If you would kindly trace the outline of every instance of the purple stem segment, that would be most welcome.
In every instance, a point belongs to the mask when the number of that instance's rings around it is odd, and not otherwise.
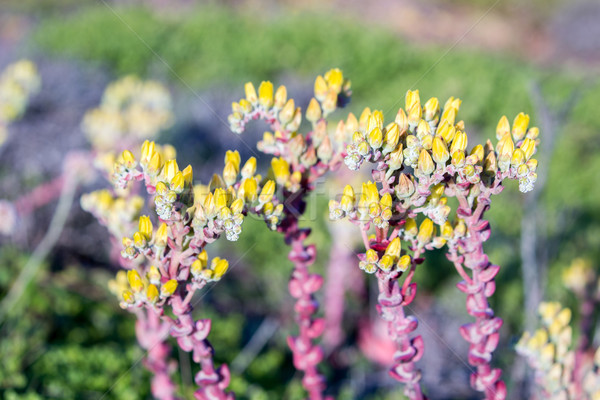
[[[310,229],[302,229],[298,227],[298,222],[295,218],[285,226],[285,235],[286,241],[291,247],[288,257],[294,266],[288,286],[291,296],[297,300],[294,307],[296,315],[296,321],[299,327],[299,336],[288,336],[288,344],[293,354],[293,360],[295,368],[304,372],[302,383],[308,394],[310,400],[321,400],[326,398],[323,393],[326,388],[325,377],[319,373],[317,366],[324,356],[323,349],[319,345],[313,344],[313,340],[318,338],[322,333],[326,324],[322,318],[313,318],[318,309],[318,303],[313,294],[320,289],[323,283],[323,278],[318,274],[309,273],[308,267],[315,262],[316,254],[316,249],[314,245],[305,245],[304,241],[310,232]]]
[[[417,289],[416,283],[410,283],[411,274],[407,278],[402,288],[398,282],[400,271],[384,272],[380,270],[376,273],[379,292],[377,310],[381,318],[387,322],[389,336],[397,345],[397,350],[394,356],[394,363],[389,372],[393,378],[405,384],[404,394],[411,400],[424,400],[428,398],[423,394],[420,386],[421,372],[414,364],[422,357],[424,350],[424,342],[420,334],[411,339],[411,334],[418,327],[418,321],[414,316],[405,314],[404,307],[409,305],[414,300]],[[414,255],[412,268],[416,266],[421,251],[417,250]]]
[[[176,363],[174,360],[168,361],[171,349],[167,341],[170,324],[160,320],[160,316],[152,309],[145,309],[137,313],[136,332],[137,339],[143,349],[147,351],[146,358],[144,362],[145,367],[153,374],[151,385],[152,396],[159,400],[176,400],[175,391],[175,386],[171,379],[170,375],[176,367]]]
[[[503,322],[501,318],[495,316],[488,299],[495,291],[495,279],[500,267],[491,263],[483,249],[483,244],[490,236],[490,227],[488,221],[483,219],[483,214],[489,207],[490,202],[489,194],[485,193],[478,197],[476,209],[460,207],[458,211],[466,223],[468,230],[467,236],[452,245],[457,247],[449,251],[448,258],[455,263],[461,264],[472,271],[471,283],[464,280],[457,284],[458,288],[467,295],[466,306],[468,312],[476,321],[463,325],[460,329],[460,333],[470,344],[468,359],[469,363],[476,368],[471,377],[471,386],[475,389],[484,393],[487,400],[502,400],[506,399],[507,392],[505,383],[501,379],[502,371],[498,368],[491,368],[492,353],[497,347],[499,339],[499,330]]]

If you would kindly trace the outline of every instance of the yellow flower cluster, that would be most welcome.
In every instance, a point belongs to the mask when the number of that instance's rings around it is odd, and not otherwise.
[[[82,129],[97,152],[112,152],[115,148],[115,143],[125,146],[135,145],[145,139],[155,138],[159,132],[169,127],[173,121],[171,98],[167,89],[158,82],[150,81],[143,81],[133,76],[128,76],[111,84],[106,88],[100,106],[87,112],[82,123]]]
[[[133,306],[140,306],[144,304],[151,306],[160,305],[176,291],[178,284],[175,279],[165,280],[161,279],[161,274],[157,267],[151,265],[145,274],[141,275],[136,269],[122,270],[118,272],[115,279],[109,282],[109,290],[122,299],[120,305],[124,309]]]
[[[387,273],[395,271],[405,271],[411,263],[411,257],[406,254],[402,254],[401,243],[400,238],[396,237],[388,245],[380,259],[378,252],[373,249],[368,249],[365,254],[363,259],[359,262],[359,267],[366,272],[372,274],[380,270]]]
[[[116,237],[122,237],[126,235],[131,235],[133,221],[137,219],[144,205],[144,200],[139,196],[132,196],[127,198],[113,195],[110,191],[104,189],[85,194],[81,198],[81,205],[83,209],[91,213],[106,226],[111,234]]]
[[[41,80],[39,76],[35,65],[31,61],[23,60],[7,66],[0,76],[0,146],[4,143],[7,138],[7,125],[11,122],[21,117],[25,110],[29,98],[39,90]]]
[[[232,114],[227,117],[233,132],[242,133],[247,122],[252,119],[261,118],[270,123],[276,122],[280,131],[296,132],[302,121],[302,113],[301,108],[297,107],[293,98],[288,98],[287,88],[282,85],[274,92],[273,84],[269,81],[264,81],[259,85],[258,94],[252,82],[245,83],[245,97],[237,102],[232,103]],[[306,117],[314,126],[321,119],[326,117],[344,102],[351,94],[350,89],[351,85],[350,81],[344,79],[342,71],[338,69],[332,69],[323,76],[317,76],[314,88],[315,97],[311,99],[306,111]],[[264,141],[268,143],[268,134]]]
[[[208,255],[205,249],[203,250],[192,263],[191,268],[191,272],[194,280],[217,281],[226,273],[229,267],[228,261],[219,257],[215,257],[208,266]]]
[[[536,381],[542,391],[552,399],[563,400],[579,398],[600,399],[600,377],[598,367],[600,367],[600,348],[596,351],[594,359],[583,359],[579,361],[578,372],[575,372],[576,357],[572,341],[572,330],[569,324],[571,320],[571,309],[563,308],[559,302],[542,302],[539,307],[542,326],[532,334],[525,332],[517,344],[516,349],[519,354],[526,357],[530,365],[536,372]],[[581,384],[575,383],[581,380]]]
[[[512,132],[507,118],[503,117],[498,124],[497,133],[498,142],[495,149],[489,140],[485,146],[479,144],[467,153],[468,140],[463,121],[455,121],[461,103],[460,99],[449,98],[441,110],[438,98],[431,98],[422,106],[418,91],[408,91],[406,95],[406,110],[400,108],[393,122],[385,125],[382,111],[372,111],[366,107],[357,123],[353,115],[349,118],[345,126],[357,129],[353,132],[351,142],[347,145],[345,163],[352,170],[357,170],[365,160],[373,162],[383,161],[387,163],[386,179],[405,166],[413,169],[415,178],[429,178],[434,174],[440,176],[447,173],[457,174],[457,183],[479,183],[482,177],[494,178],[499,171],[519,180],[521,191],[525,192],[531,190],[536,179],[537,161],[531,157],[535,153],[539,131],[536,127],[528,128],[529,116],[521,113],[514,119]],[[411,192],[405,187],[400,192],[406,196]]]
[[[579,296],[585,296],[585,291],[587,286],[592,284],[597,280],[597,276],[590,261],[582,258],[578,258],[572,261],[571,265],[562,272],[562,281],[565,286]],[[600,294],[600,281],[598,281],[598,287],[594,288]]]

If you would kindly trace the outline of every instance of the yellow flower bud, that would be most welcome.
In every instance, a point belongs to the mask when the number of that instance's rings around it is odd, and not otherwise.
[[[499,121],[497,125],[496,132],[496,136],[498,140],[502,139],[504,136],[510,133],[510,125],[507,117],[503,116]]]
[[[155,239],[154,242],[156,246],[161,247],[166,247],[169,230],[168,226],[167,224],[163,222],[158,228],[155,235]]]
[[[313,123],[314,123],[321,118],[322,114],[320,106],[318,101],[314,98],[312,98],[310,102],[306,111],[306,116],[307,120]]]
[[[340,92],[343,82],[343,74],[341,70],[337,68],[335,68],[330,70],[326,73],[324,77],[328,84],[331,89],[338,93]]]
[[[133,235],[133,241],[135,246],[139,248],[141,248],[145,247],[147,243],[146,239],[143,234],[139,232],[135,232]]]
[[[281,158],[274,158],[271,160],[271,164],[277,183],[281,185],[285,184],[289,178],[290,174],[289,164],[285,159],[280,157]]]
[[[422,118],[422,109],[420,105],[420,103],[414,103],[412,107],[408,110],[408,120],[410,124],[418,124]]]
[[[152,158],[156,154],[156,146],[154,141],[150,141],[146,140],[143,144],[141,150],[141,158],[142,162],[147,163],[145,164],[149,163]]]
[[[230,208],[232,213],[237,214],[241,213],[242,212],[244,207],[244,203],[243,199],[239,198],[235,200],[232,203]]]
[[[287,91],[286,87],[282,85],[283,86],[279,86],[279,87],[275,93],[275,97],[274,106],[275,108],[280,109],[284,106],[287,100]]]
[[[388,153],[394,150],[399,142],[400,136],[400,131],[397,123],[394,122],[389,124],[385,129],[385,144],[384,153]]]
[[[223,172],[223,178],[228,187],[229,186],[233,185],[236,181],[238,172],[233,162],[229,161],[225,166]]]
[[[286,124],[291,121],[294,116],[295,109],[295,104],[293,99],[289,99],[279,113],[279,119],[283,125],[287,125]]]
[[[273,104],[273,84],[269,81],[262,81],[259,87],[259,103],[265,108],[270,108]]]
[[[405,109],[410,111],[413,106],[413,105],[417,104],[420,109],[420,99],[419,92],[418,90],[412,91],[408,90],[406,94],[405,99]]]
[[[408,118],[404,110],[405,109],[400,108],[396,116],[395,121],[398,126],[400,133],[404,133],[408,128]]]
[[[431,135],[431,128],[429,124],[425,120],[421,119],[418,124],[417,126],[416,135],[419,139],[421,139],[425,136],[427,136]]]
[[[433,97],[428,100],[424,105],[425,117],[426,120],[429,121],[433,120],[435,118],[439,111],[439,101],[437,98]]]
[[[489,174],[495,175],[497,173],[498,167],[496,157],[494,152],[490,152],[486,157],[484,163],[484,171]]]
[[[141,277],[139,273],[135,270],[129,270],[127,273],[127,279],[132,290],[137,293],[141,292],[144,289],[144,285]]]
[[[411,218],[407,218],[404,225],[405,233],[410,236],[416,236],[418,233],[417,225],[415,220]]]
[[[252,111],[252,105],[249,101],[245,99],[241,99],[239,102],[239,103],[241,110],[242,113],[248,113]]]
[[[386,272],[389,272],[392,268],[394,264],[394,258],[388,255],[383,255],[381,259],[380,261],[379,259],[378,265],[380,269]]]
[[[253,178],[245,178],[241,184],[238,192],[238,196],[251,203],[255,201],[257,196],[257,181]]]
[[[162,171],[163,175],[163,176],[167,182],[170,182],[173,178],[178,171],[179,173],[179,168],[177,164],[176,160],[170,160],[165,163],[165,164]]]
[[[275,184],[276,183],[272,180],[268,180],[264,185],[259,196],[259,202],[263,204],[266,203],[270,202],[274,195],[276,187]]]
[[[124,164],[128,166],[129,167],[133,167],[135,164],[135,158],[132,152],[128,150],[124,150],[121,154],[121,158],[123,159]]]
[[[526,138],[523,142],[520,147],[523,150],[525,157],[526,160],[529,160],[533,154],[534,154],[536,149],[535,140],[529,139],[531,138]]]
[[[219,211],[222,208],[227,206],[228,202],[228,197],[227,193],[224,189],[220,188],[216,188],[214,192],[214,195],[213,195],[215,211]]]
[[[325,136],[325,137],[321,142],[318,148],[317,149],[317,155],[319,159],[326,163],[330,161],[333,155],[333,149],[332,145],[331,140],[329,136]],[[311,160],[309,157],[307,160]]]
[[[333,91],[329,91],[326,96],[322,104],[323,106],[323,111],[325,116],[334,111],[337,105],[337,93]]]
[[[410,196],[414,193],[415,189],[414,184],[410,178],[405,174],[401,173],[399,177],[398,184],[395,188],[395,192],[399,199],[405,198]]]
[[[517,142],[522,139],[525,135],[527,131],[527,126],[528,128],[530,118],[529,115],[525,114],[522,112],[515,117],[513,124],[512,134],[514,138]]]
[[[457,151],[464,152],[467,147],[468,141],[468,139],[466,133],[462,131],[457,131],[453,140],[452,143],[450,152],[453,154]]]
[[[519,148],[518,148],[514,150],[511,160],[511,165],[517,167],[521,165],[525,162],[525,153]]]
[[[510,135],[506,135],[500,139],[496,147],[496,149],[499,158],[510,159],[514,150],[514,143]]]
[[[403,272],[407,270],[411,263],[411,257],[408,255],[404,255],[398,260],[397,265],[397,267],[399,271]]]
[[[376,251],[372,249],[368,249],[365,254],[366,258],[366,261],[370,263],[376,263],[379,259],[379,258]]]
[[[383,139],[383,134],[380,128],[376,127],[378,128],[375,128],[369,133],[367,138],[370,146],[374,149],[378,149],[381,147]]]
[[[163,166],[162,161],[161,155],[157,152],[155,152],[152,156],[148,164],[148,170],[149,174],[153,175],[157,174],[161,167]]]
[[[421,223],[417,237],[417,240],[423,245],[428,243],[432,240],[434,233],[434,225],[432,219],[427,218]]]
[[[539,135],[539,128],[537,127],[531,127],[527,132],[526,137],[533,140],[537,139]]]
[[[317,77],[315,81],[314,88],[315,97],[321,101],[323,101],[325,98],[328,92],[328,87],[327,83],[321,75],[317,76]]]
[[[211,264],[211,268],[213,271],[213,279],[219,280],[227,271],[229,267],[229,263],[226,259],[222,259],[218,257],[216,257],[212,260]]]
[[[433,140],[432,148],[433,158],[434,161],[439,164],[445,164],[450,157],[447,147],[442,138],[437,135]]]
[[[122,297],[124,302],[128,304],[132,304],[135,303],[135,297],[133,293],[129,290],[124,290],[121,294]]]
[[[380,204],[382,208],[391,208],[392,206],[392,198],[390,193],[386,193],[381,197]]]
[[[401,242],[399,237],[397,237],[389,243],[386,249],[385,254],[390,256],[396,259],[400,257],[401,247]]]
[[[182,192],[184,188],[185,180],[182,171],[178,171],[171,180],[170,185],[171,189],[175,192],[177,193],[181,193]]]
[[[142,215],[139,219],[138,228],[139,232],[148,240],[150,240],[152,236],[153,230],[152,222],[151,221],[149,217],[147,216]]]
[[[402,143],[400,143],[397,149],[390,153],[388,164],[390,170],[394,171],[400,169],[402,166],[403,161],[404,157],[403,152],[403,147]]]
[[[432,148],[433,142],[433,136],[431,135],[424,135],[420,140],[421,145],[424,149],[429,150],[433,149]]]
[[[160,296],[164,298],[167,297],[171,296],[176,290],[178,286],[178,282],[174,279],[172,279],[162,284],[160,292]]]
[[[186,185],[191,186],[194,179],[194,173],[191,165],[188,165],[182,172],[183,177],[183,181],[184,181]]]
[[[419,156],[417,165],[419,170],[422,174],[428,175],[432,173],[435,169],[435,166],[431,157],[431,156],[427,150],[423,149],[422,149]]]
[[[448,123],[449,122],[443,121],[439,126],[437,130],[437,135],[441,137],[447,143],[451,143],[455,136],[456,130],[453,126]]]
[[[441,117],[441,122],[444,123],[444,122],[450,125],[450,126],[454,126],[457,112],[457,109],[453,108],[449,108],[444,110]]]
[[[257,96],[256,91],[253,84],[251,82],[247,82],[244,87],[245,93],[246,98],[249,103],[255,104],[258,100]]]
[[[156,284],[160,282],[161,275],[159,270],[156,266],[152,265],[149,269],[147,276],[150,283]]]
[[[444,239],[448,240],[452,238],[453,234],[453,228],[450,222],[447,221],[442,225],[441,230],[441,234]]]
[[[157,301],[159,294],[157,287],[153,284],[150,284],[146,290],[146,296],[147,300],[151,303],[155,303]]]
[[[366,130],[367,126],[368,119],[371,114],[371,109],[368,107],[366,107],[362,112],[359,118],[359,128],[365,130]]]
[[[232,163],[236,171],[236,173],[239,172],[239,167],[241,162],[241,158],[239,153],[236,149],[235,151],[227,150],[226,153],[224,160],[224,164]]]

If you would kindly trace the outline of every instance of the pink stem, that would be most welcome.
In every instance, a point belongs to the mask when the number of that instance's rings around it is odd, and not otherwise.
[[[494,279],[499,270],[498,266],[492,265],[483,249],[483,243],[490,237],[490,230],[489,223],[483,219],[483,214],[490,204],[489,194],[482,194],[478,199],[477,208],[473,211],[469,208],[461,207],[459,211],[462,215],[467,225],[469,235],[455,244],[448,244],[458,247],[449,251],[449,259],[453,257],[451,253],[462,253],[460,257],[455,256],[453,261],[462,264],[472,271],[471,282],[463,281],[456,286],[467,295],[466,306],[468,313],[477,319],[473,322],[463,325],[460,329],[460,333],[470,344],[468,361],[477,370],[471,374],[471,386],[475,389],[484,393],[487,400],[504,400],[507,394],[506,385],[501,379],[502,371],[498,368],[491,368],[492,353],[497,347],[499,339],[499,330],[503,322],[501,318],[495,316],[487,298],[495,292],[495,283]],[[465,194],[458,192],[457,196],[464,205]]]
[[[193,308],[190,302],[194,290],[193,288],[184,295],[184,290],[178,290],[170,297],[170,304],[177,319],[172,321],[171,335],[176,338],[180,348],[187,352],[192,352],[192,360],[202,367],[195,377],[195,382],[200,388],[193,394],[197,400],[234,400],[234,395],[225,391],[230,381],[230,373],[226,363],[215,369],[213,358],[214,350],[207,338],[211,328],[211,320],[207,319],[194,321],[192,313]],[[171,279],[176,279],[179,272],[182,255],[181,249],[185,230],[180,221],[170,225],[175,239],[175,245],[172,249],[170,264],[168,270]]]
[[[397,343],[397,350],[394,356],[394,364],[390,369],[390,375],[395,379],[405,384],[404,394],[411,400],[424,400],[428,398],[423,394],[420,386],[421,372],[414,364],[422,357],[424,350],[424,343],[420,334],[411,339],[410,335],[418,326],[418,320],[412,315],[406,316],[404,306],[410,305],[416,295],[417,285],[410,282],[412,274],[408,275],[402,288],[397,281],[401,272],[397,271],[386,273],[378,270],[377,275],[379,292],[377,310],[381,318],[388,322],[388,333],[391,339]],[[420,255],[422,248],[415,251],[411,272],[416,265],[416,260]]]
[[[149,309],[138,312],[138,319],[136,323],[136,335],[139,343],[147,352],[144,364],[149,371],[153,374],[151,386],[152,394],[156,399],[163,400],[176,400],[175,391],[175,386],[170,377],[170,374],[176,366],[174,360],[168,361],[171,348],[166,341],[170,325],[169,323],[161,321],[159,316],[154,310]]]
[[[58,198],[62,190],[65,180],[64,174],[62,174],[48,182],[42,183],[30,192],[22,196],[16,200],[15,204],[17,211],[21,216],[30,214],[34,210],[43,206]]]
[[[192,307],[188,304],[184,304],[184,299],[180,293],[175,293],[171,298],[171,303],[174,314],[177,318],[171,329],[171,335],[177,339],[178,344],[181,349],[187,352],[192,352],[193,361],[201,365],[201,370],[195,375],[195,383],[201,387],[194,394],[196,399],[201,400],[230,400],[234,399],[234,394],[225,392],[230,380],[230,375],[228,367],[224,364],[216,369],[213,360],[213,348],[207,338],[211,328],[211,320],[202,320],[194,321],[192,314]]]
[[[316,255],[315,245],[305,245],[304,242],[310,231],[306,229],[299,229],[297,219],[293,218],[285,228],[286,242],[292,247],[288,257],[295,265],[289,283],[289,289],[291,296],[297,299],[295,304],[296,320],[299,327],[299,336],[288,336],[288,344],[293,354],[293,360],[295,368],[305,373],[302,382],[303,386],[307,391],[310,400],[320,400],[325,398],[323,394],[326,387],[325,377],[319,373],[317,366],[324,356],[322,348],[312,342],[321,335],[326,324],[322,318],[313,318],[318,308],[318,303],[313,295],[323,285],[323,277],[317,274],[310,274],[307,267],[315,261]]]

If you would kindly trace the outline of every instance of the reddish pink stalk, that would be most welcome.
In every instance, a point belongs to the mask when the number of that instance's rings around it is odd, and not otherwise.
[[[410,335],[418,327],[418,321],[414,316],[405,314],[404,307],[412,303],[416,295],[417,287],[416,283],[411,283],[412,273],[408,275],[403,286],[399,286],[398,277],[403,273],[399,271],[385,272],[380,270],[376,273],[379,291],[377,310],[382,319],[388,322],[388,333],[391,339],[397,343],[397,350],[394,356],[394,363],[390,370],[390,375],[395,379],[405,384],[404,394],[412,400],[423,400],[427,398],[422,392],[420,384],[421,374],[415,363],[422,357],[424,350],[424,343],[422,337],[418,335],[411,339]],[[412,272],[419,261],[420,250],[416,250],[411,268]]]
[[[289,283],[289,292],[296,300],[294,309],[296,313],[296,321],[299,327],[299,336],[288,336],[288,344],[293,353],[293,360],[295,368],[304,372],[302,383],[311,400],[320,400],[325,398],[323,394],[326,387],[325,377],[317,370],[317,365],[323,358],[323,349],[312,341],[321,335],[326,324],[322,318],[313,318],[318,309],[318,303],[313,294],[323,285],[323,278],[317,274],[310,274],[307,267],[315,262],[316,254],[316,249],[314,245],[305,245],[304,241],[311,230],[299,228],[297,219],[293,218],[285,227],[286,242],[292,247],[288,257],[295,265]]]
[[[170,375],[176,367],[176,363],[174,360],[168,361],[171,350],[171,346],[166,342],[170,326],[168,322],[160,321],[160,317],[154,310],[148,309],[136,313],[138,318],[136,325],[136,336],[141,347],[147,351],[146,358],[144,362],[145,367],[153,374],[151,388],[152,394],[156,399],[163,400],[174,400],[178,398],[175,395],[175,386],[170,377]]]
[[[499,270],[499,266],[491,264],[483,249],[483,244],[490,236],[489,222],[483,219],[483,215],[489,206],[490,200],[490,192],[478,196],[476,210],[462,206],[458,210],[459,215],[464,219],[468,229],[468,235],[457,243],[449,244],[449,246],[458,246],[449,251],[448,258],[455,263],[461,264],[472,271],[471,282],[462,281],[456,286],[467,295],[466,306],[468,313],[477,319],[473,322],[463,325],[460,330],[461,335],[470,343],[468,362],[477,369],[471,376],[471,386],[475,389],[484,393],[487,400],[504,400],[507,394],[506,385],[501,379],[502,371],[498,368],[491,368],[492,353],[497,347],[499,339],[499,330],[503,322],[501,318],[495,316],[487,298],[492,296],[495,290],[495,284],[494,279]],[[463,193],[456,193],[460,197],[465,198]]]
[[[65,180],[64,174],[62,174],[48,182],[42,183],[30,192],[22,196],[15,201],[15,206],[19,215],[28,215],[34,210],[51,202],[59,197],[63,187]]]

